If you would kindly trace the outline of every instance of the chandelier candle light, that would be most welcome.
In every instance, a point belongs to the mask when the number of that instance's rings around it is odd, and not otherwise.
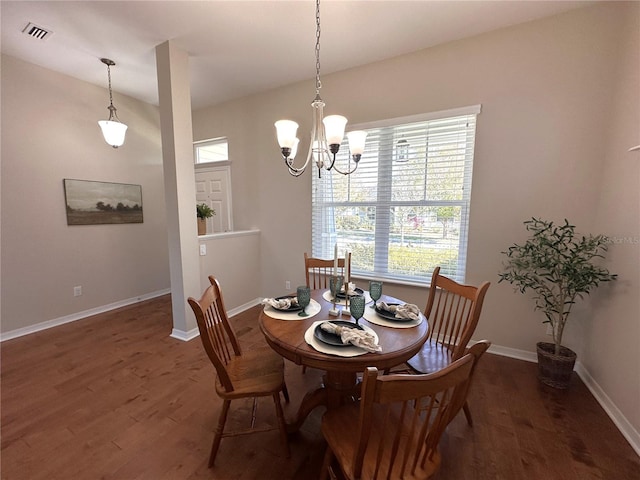
[[[325,104],[320,95],[321,84],[320,77],[320,0],[316,0],[316,43],[315,47],[316,63],[316,95],[314,100],[311,104],[313,111],[313,121],[310,145],[305,163],[300,167],[294,167],[294,161],[297,151],[299,140],[296,136],[299,124],[290,120],[278,120],[275,124],[279,146],[286,165],[290,174],[295,177],[299,176],[304,172],[312,157],[318,168],[319,178],[323,168],[329,171],[333,169],[344,176],[355,172],[364,150],[366,135],[366,131],[353,131],[347,133],[351,155],[346,169],[340,170],[334,162],[344,136],[347,119],[339,115],[331,115],[323,118],[323,109]]]
[[[125,134],[128,127],[117,118],[116,109],[113,104],[110,69],[111,66],[115,66],[115,62],[107,58],[103,58],[99,60],[107,66],[110,103],[111,104],[107,107],[109,111],[109,116],[108,120],[103,120],[98,122],[103,134],[105,141],[115,149],[124,144]]]

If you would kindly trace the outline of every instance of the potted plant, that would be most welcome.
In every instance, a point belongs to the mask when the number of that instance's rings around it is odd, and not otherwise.
[[[206,220],[216,214],[215,210],[211,208],[205,203],[201,203],[196,205],[196,209],[198,221],[198,235],[206,235]]]
[[[550,325],[554,343],[538,342],[537,348],[539,371],[538,377],[543,383],[556,388],[568,388],[577,355],[572,350],[562,345],[562,335],[572,308],[578,298],[582,298],[601,283],[613,280],[617,277],[604,268],[595,264],[594,260],[603,257],[603,253],[607,251],[608,238],[603,235],[578,236],[575,232],[575,226],[569,224],[567,220],[561,226],[549,221],[533,218],[523,223],[531,235],[523,245],[515,244],[502,254],[506,255],[499,282],[506,281],[516,285],[522,294],[530,290],[534,293],[535,310],[541,310],[547,318],[542,322]]]

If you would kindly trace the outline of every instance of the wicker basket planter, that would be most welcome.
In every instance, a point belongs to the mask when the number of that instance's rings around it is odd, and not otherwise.
[[[571,349],[561,346],[559,355],[555,355],[555,347],[554,343],[540,342],[537,345],[538,369],[538,378],[542,383],[555,388],[561,389],[565,389],[569,386],[577,355]]]

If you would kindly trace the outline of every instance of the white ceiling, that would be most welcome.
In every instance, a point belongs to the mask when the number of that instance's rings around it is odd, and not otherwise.
[[[307,0],[283,1],[270,0],[152,1],[10,1],[1,0],[1,52],[106,88],[107,84],[106,68],[98,59],[102,57],[110,58],[118,64],[111,70],[113,90],[153,104],[158,105],[157,82],[155,67],[155,47],[168,39],[190,54],[192,108],[196,109],[314,77],[315,73],[315,2]],[[415,51],[431,46],[551,15],[593,3],[589,1],[531,1],[323,0],[321,6],[321,73],[325,74]],[[54,32],[47,40],[39,40],[21,33],[29,22]]]

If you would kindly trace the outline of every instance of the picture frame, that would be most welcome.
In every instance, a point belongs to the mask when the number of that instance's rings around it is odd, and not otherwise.
[[[143,223],[142,185],[71,179],[63,179],[67,225],[127,224],[132,223]]]

